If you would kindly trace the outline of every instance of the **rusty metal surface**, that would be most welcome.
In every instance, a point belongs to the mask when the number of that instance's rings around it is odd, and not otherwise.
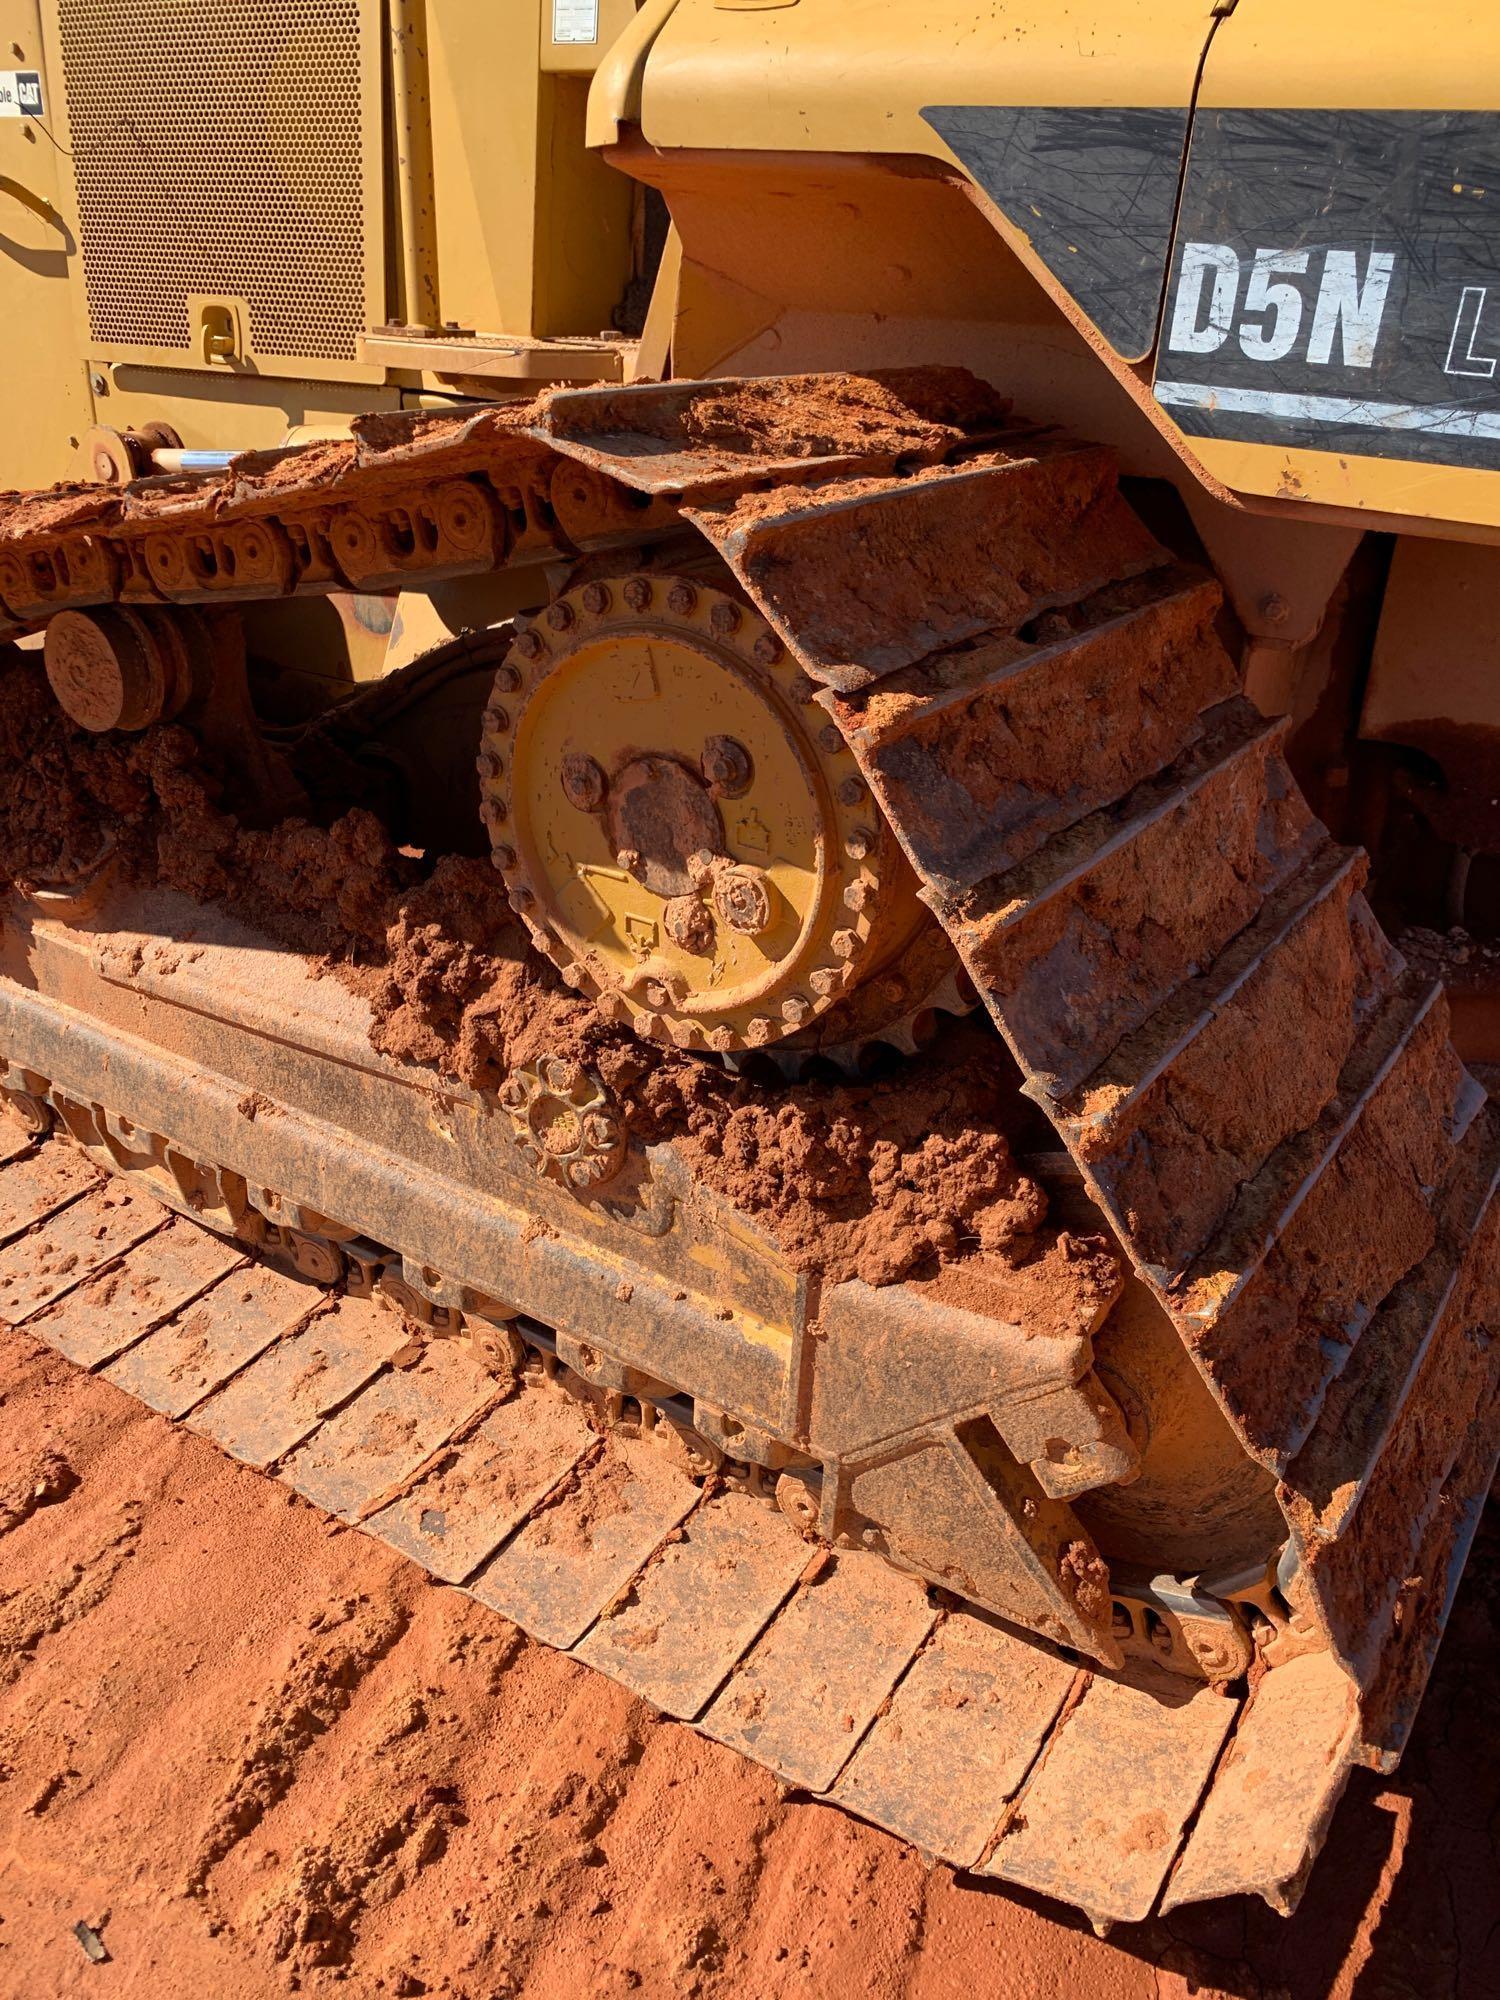
[[[268,1267],[251,1265],[222,1279],[168,1323],[126,1351],[103,1371],[105,1378],[168,1416],[181,1417],[278,1339],[325,1303],[321,1293]]]
[[[242,1248],[174,1216],[121,1265],[89,1279],[29,1323],[38,1337],[79,1365],[95,1369],[116,1358],[152,1328],[173,1315],[243,1262]]]
[[[1316,1428],[1284,1474],[1284,1500],[1295,1530],[1305,1544],[1337,1540],[1349,1525],[1399,1425],[1424,1423],[1425,1411],[1412,1393],[1444,1326],[1464,1328],[1464,1272],[1496,1254],[1491,1240],[1500,1204],[1500,1110],[1488,1105],[1463,1138],[1455,1169],[1438,1212],[1438,1239],[1430,1253],[1385,1301],[1325,1399]]]
[[[809,1549],[792,1528],[761,1499],[726,1490],[699,1506],[574,1650],[577,1658],[622,1682],[667,1714],[690,1719],[701,1712],[793,1588],[807,1564]]]
[[[573,1646],[662,1541],[699,1504],[699,1491],[650,1439],[626,1439],[613,1452],[596,1456],[534,1513],[529,1523],[469,1585],[473,1597],[560,1649]]]
[[[598,1442],[580,1406],[563,1396],[540,1393],[512,1395],[409,1490],[363,1522],[366,1529],[450,1584],[471,1576],[532,1513]]]
[[[1080,1675],[1077,1665],[991,1621],[963,1611],[946,1616],[916,1658],[830,1794],[832,1801],[909,1839],[926,1853],[964,1869],[976,1867],[1000,1821],[1003,1809],[1018,1790]]]
[[[1253,1694],[1162,1899],[1163,1909],[1233,1894],[1258,1894],[1283,1915],[1292,1913],[1350,1772],[1359,1729],[1355,1687],[1336,1662],[1324,1654],[1291,1660],[1262,1679]]]
[[[850,1552],[815,1555],[806,1579],[745,1659],[701,1720],[705,1733],[756,1758],[788,1783],[816,1792],[831,1787],[888,1693],[921,1644],[938,1615],[920,1581],[898,1575],[873,1556]]]
[[[94,1186],[51,1218],[43,1234],[16,1239],[0,1256],[0,1319],[13,1324],[66,1294],[97,1270],[164,1224],[167,1213],[160,1205],[115,1181]]]
[[[411,1340],[398,1314],[378,1302],[343,1298],[273,1345],[186,1419],[190,1428],[207,1435],[232,1456],[251,1465],[266,1466],[281,1458],[313,1431],[324,1417],[373,1379]]]
[[[1149,1915],[1237,1714],[1238,1703],[1208,1688],[1193,1689],[1143,1668],[1139,1680],[1094,1677],[1078,1703],[1064,1718],[980,1871],[1077,1903],[1096,1925],[1142,1920]]]
[[[1130,1229],[1142,1260],[1175,1280],[1202,1248],[1243,1184],[1284,1140],[1303,1130],[1329,1100],[1362,1030],[1395,983],[1401,967],[1357,891],[1365,869],[1362,856],[1331,847],[1273,898],[1207,974],[1185,985],[1139,1034],[1129,1037],[1060,1110],[1059,1120],[1090,1167],[1091,1183],[1119,1228]],[[1318,1001],[1317,1029],[1287,1043],[1286,1019],[1306,1015]],[[1220,1082],[1237,1071],[1258,1079],[1254,1091],[1223,1093]],[[1179,1119],[1175,1107],[1183,1098],[1203,1108],[1191,1124]],[[1335,995],[1348,998],[1344,1008],[1327,1004]]]
[[[428,1345],[414,1365],[383,1374],[331,1418],[285,1462],[285,1478],[301,1495],[328,1511],[353,1520],[410,1478],[440,1446],[481,1412],[495,1394],[495,1385],[456,1343],[440,1342]]]
[[[873,371],[860,377],[805,375],[779,379],[758,377],[636,385],[608,393],[554,393],[529,425],[533,435],[642,494],[724,496],[764,482],[828,480],[850,472],[935,462],[950,453],[1029,432],[1010,421],[1009,405],[969,377],[955,398],[956,370]],[[823,400],[811,413],[803,399],[831,389],[842,400],[842,410]],[[884,419],[885,443],[872,448],[872,420]]]
[[[1217,592],[1208,582],[1169,570],[1091,602],[1081,631],[1062,617],[1044,640],[993,634],[970,648],[889,676],[871,701],[849,700],[832,705],[871,785],[928,879],[955,896],[1026,858],[1051,837],[1173,761],[1200,732],[1199,711],[1235,693],[1233,667],[1224,651],[1202,642],[1217,608]],[[1153,662],[1150,710],[1143,729],[1126,734],[1109,728],[1110,709],[1140,677],[1143,657]]]

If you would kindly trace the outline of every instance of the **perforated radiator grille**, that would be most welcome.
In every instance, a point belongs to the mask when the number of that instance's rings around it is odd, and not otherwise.
[[[58,12],[90,330],[96,342],[192,350],[197,337],[187,303],[189,294],[227,295],[247,300],[251,349],[263,356],[352,359],[367,310],[360,0],[59,0]]]

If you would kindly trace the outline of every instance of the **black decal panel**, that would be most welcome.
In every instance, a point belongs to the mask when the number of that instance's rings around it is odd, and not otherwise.
[[[1156,365],[1156,395],[1178,426],[1189,434],[1340,453],[1500,469],[1500,113],[1268,110],[1200,111],[1196,116]]]
[[[1121,355],[1134,360],[1149,354],[1154,336],[1187,126],[1186,108],[1032,108],[933,106],[922,113],[1005,217],[1026,235],[1047,267]]]

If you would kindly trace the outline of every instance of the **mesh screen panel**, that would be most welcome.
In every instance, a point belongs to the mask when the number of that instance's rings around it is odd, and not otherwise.
[[[58,12],[90,330],[96,342],[194,350],[197,334],[186,305],[188,294],[233,295],[248,301],[250,345],[258,355],[352,360],[366,314],[360,0],[60,0]]]

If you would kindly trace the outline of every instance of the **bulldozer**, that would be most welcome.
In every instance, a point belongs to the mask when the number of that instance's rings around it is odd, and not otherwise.
[[[232,1244],[352,1298],[385,1298],[466,1386],[416,1426],[421,1371],[388,1365],[273,1468],[475,1597],[776,1773],[962,1869],[1078,1905],[1101,1927],[1228,1894],[1294,1908],[1351,1771],[1393,1769],[1411,1728],[1500,1453],[1500,1124],[1483,1082],[1500,1053],[1500,707],[1492,665],[1500,635],[1500,22],[1440,4],[1428,30],[1353,0],[1131,0],[1058,7],[838,0],[141,0],[0,0],[3,317],[0,1077],[38,1148],[67,1147]],[[529,1486],[505,1464],[562,1398],[582,1422],[577,1450]],[[287,1370],[231,1342],[202,1393],[274,1400]],[[396,1412],[418,1442],[398,1467],[374,1448]]]

